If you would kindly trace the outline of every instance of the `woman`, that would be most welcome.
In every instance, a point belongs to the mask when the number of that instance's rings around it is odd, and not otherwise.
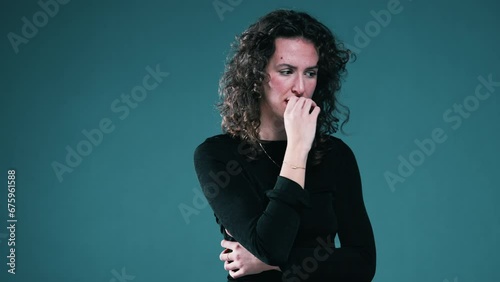
[[[332,136],[339,127],[341,112],[336,98],[350,53],[342,47],[328,28],[306,13],[287,10],[278,10],[265,15],[239,36],[220,82],[222,128],[225,133],[208,138],[196,148],[194,155],[195,168],[203,191],[214,213],[225,239],[221,242],[225,250],[219,255],[228,273],[228,281],[371,281],[375,273],[376,253],[373,232],[363,201],[360,174],[353,152],[342,140]],[[345,119],[340,125],[340,130],[349,117],[349,111],[346,107]],[[334,246],[334,238],[338,234],[341,246]]]

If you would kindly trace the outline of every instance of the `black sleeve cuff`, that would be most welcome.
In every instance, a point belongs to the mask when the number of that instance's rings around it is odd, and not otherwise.
[[[269,199],[274,199],[280,201],[289,205],[295,208],[301,208],[305,207],[311,209],[310,202],[309,192],[301,187],[298,183],[285,177],[278,176],[276,184],[273,190],[267,191],[266,194]]]

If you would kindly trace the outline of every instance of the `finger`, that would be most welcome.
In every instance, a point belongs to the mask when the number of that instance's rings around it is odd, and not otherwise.
[[[245,275],[244,271],[243,271],[240,269],[239,269],[235,271],[229,271],[230,276],[236,279],[241,277]]]
[[[300,113],[302,117],[309,115],[311,112],[313,108],[314,110],[313,101],[311,99],[305,98],[304,103],[301,109],[300,108]]]
[[[235,248],[238,243],[236,242],[234,242],[226,240],[222,240],[221,242],[221,246],[225,248],[233,250],[234,248],[235,250]]]
[[[292,102],[294,104],[298,101],[300,97],[295,96],[291,96],[289,99],[289,102]]]
[[[228,271],[237,271],[240,267],[240,265],[238,263],[234,262],[227,262],[227,260],[224,264],[224,269]]]
[[[313,108],[314,107],[318,107],[317,106],[316,102],[312,99],[310,99],[312,103]]]
[[[310,98],[300,97],[300,99],[297,103],[298,109],[304,112],[310,113],[314,107],[315,108],[317,106],[315,102],[315,101]]]
[[[226,261],[230,260],[229,258],[229,254],[233,251],[229,249],[226,249],[224,250],[220,253],[219,258],[222,261]]]
[[[310,105],[312,108],[317,107],[317,103],[311,98],[307,98],[307,101],[310,102]]]
[[[312,116],[314,117],[317,118],[321,110],[319,107],[316,107],[312,110],[311,115]]]
[[[290,99],[287,106],[285,110],[285,113],[292,113],[296,111],[301,109],[303,105],[303,99],[302,99],[298,97],[292,97],[294,98],[290,98]]]
[[[299,97],[297,102],[296,103],[294,107],[294,109],[299,109],[299,110],[305,107],[304,106],[304,105],[308,99],[307,99],[303,97]]]
[[[309,114],[312,114],[313,110],[318,107],[315,101],[311,99],[310,98],[310,103],[306,106],[305,106],[307,110],[308,115]]]
[[[306,101],[304,103],[303,109],[305,113],[309,114],[311,110],[312,104],[313,101],[310,99],[306,99]]]
[[[287,112],[291,111],[294,107],[298,100],[298,98],[299,97],[293,96],[289,98],[288,101],[287,105],[285,109],[285,112]]]
[[[221,261],[225,261],[227,257],[226,253],[227,254],[226,250],[228,249],[223,250],[220,254],[219,257],[219,258]]]

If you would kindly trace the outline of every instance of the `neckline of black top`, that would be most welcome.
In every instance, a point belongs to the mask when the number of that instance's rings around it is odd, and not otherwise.
[[[287,140],[260,140],[257,142],[259,142],[264,145],[265,144],[273,144],[280,143],[278,144],[285,143],[287,142]]]

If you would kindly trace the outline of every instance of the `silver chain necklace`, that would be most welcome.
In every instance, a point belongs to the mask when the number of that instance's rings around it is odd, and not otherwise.
[[[270,156],[264,148],[262,144],[259,142],[258,142],[263,151],[270,160],[279,168],[280,168],[282,167],[278,165]]]

